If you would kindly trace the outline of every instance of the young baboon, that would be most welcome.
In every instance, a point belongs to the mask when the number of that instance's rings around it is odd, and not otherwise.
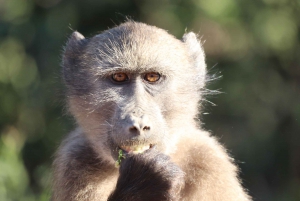
[[[104,200],[115,201],[173,201],[177,200],[194,201],[247,201],[251,200],[240,184],[237,175],[237,168],[222,146],[207,132],[202,130],[195,119],[199,111],[199,105],[205,85],[206,75],[205,56],[202,47],[195,34],[191,32],[184,35],[181,41],[177,39],[163,30],[146,24],[129,21],[90,38],[85,38],[79,32],[74,32],[66,44],[63,56],[63,76],[67,89],[67,96],[68,108],[77,121],[78,128],[65,139],[57,152],[54,164],[53,201],[100,201]],[[116,161],[120,163],[120,167],[115,167]]]

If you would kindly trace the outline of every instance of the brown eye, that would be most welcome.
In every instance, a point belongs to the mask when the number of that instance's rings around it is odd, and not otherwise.
[[[157,82],[160,78],[160,74],[155,72],[149,72],[151,73],[146,73],[144,77],[145,80],[152,83],[155,82]]]
[[[112,79],[116,82],[123,82],[128,80],[129,79],[127,74],[125,73],[115,73],[112,75]]]

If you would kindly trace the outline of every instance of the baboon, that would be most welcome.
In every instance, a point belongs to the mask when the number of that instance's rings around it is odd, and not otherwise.
[[[193,32],[185,33],[180,41],[162,29],[133,21],[128,21],[118,26],[88,39],[76,31],[69,38],[64,50],[62,63],[63,71],[63,77],[66,87],[67,107],[71,114],[75,117],[78,127],[65,138],[56,154],[53,166],[54,172],[53,190],[52,201],[59,201],[172,201],[180,200],[189,201],[247,201],[251,199],[241,185],[237,175],[237,169],[232,159],[225,150],[210,133],[202,129],[197,119],[205,90],[206,72],[205,55],[200,42]]]

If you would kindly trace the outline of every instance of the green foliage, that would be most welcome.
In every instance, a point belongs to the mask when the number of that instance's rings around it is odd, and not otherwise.
[[[199,33],[206,51],[208,67],[210,74],[221,72],[223,78],[213,82],[207,87],[225,92],[215,97],[211,96],[205,98],[215,103],[217,107],[207,102],[204,113],[210,115],[201,115],[205,128],[211,130],[229,149],[241,168],[245,186],[257,200],[288,201],[300,200],[300,137],[300,103],[299,99],[300,89],[300,0],[264,0],[260,1],[246,0],[137,0],[85,0],[0,0],[0,201],[31,200],[43,201],[50,198],[52,156],[64,135],[74,127],[74,122],[69,116],[65,115],[63,89],[60,79],[60,61],[62,48],[72,30],[77,30],[88,37],[123,21],[128,16],[135,20],[155,25],[165,29],[180,38],[186,29]]]
[[[126,158],[125,157],[124,153],[123,155],[123,150],[120,149],[118,152],[118,158],[116,162],[115,161],[115,166],[118,167],[120,166],[122,159]]]

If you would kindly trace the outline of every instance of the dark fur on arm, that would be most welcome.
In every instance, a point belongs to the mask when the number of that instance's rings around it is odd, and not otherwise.
[[[118,179],[115,191],[109,197],[108,201],[151,201],[155,200],[160,201],[168,201],[179,200],[179,195],[176,194],[182,186],[183,182],[184,174],[180,168],[170,161],[169,157],[163,154],[159,153],[155,150],[150,150],[145,153],[136,155],[129,156],[124,160],[122,162],[120,168],[120,175]]]

